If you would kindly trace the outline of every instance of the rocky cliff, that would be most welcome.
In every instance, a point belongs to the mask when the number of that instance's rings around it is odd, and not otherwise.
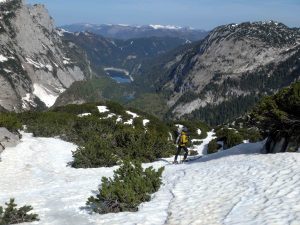
[[[8,0],[0,2],[0,104],[0,108],[11,111],[21,111],[39,107],[49,107],[53,105],[58,95],[71,85],[74,81],[83,80],[90,76],[89,64],[84,54],[75,44],[63,41],[60,36],[60,33],[56,30],[52,19],[43,5],[25,5],[25,2],[20,0]]]

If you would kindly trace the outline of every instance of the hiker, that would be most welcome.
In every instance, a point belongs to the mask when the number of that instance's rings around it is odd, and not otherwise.
[[[183,160],[184,162],[187,158],[188,154],[188,150],[186,146],[188,144],[188,140],[187,131],[188,131],[186,127],[183,127],[182,131],[181,131],[176,140],[176,144],[178,144],[177,152],[175,157],[174,162],[175,164],[178,163],[177,159],[179,154],[180,154],[182,148],[185,152]]]

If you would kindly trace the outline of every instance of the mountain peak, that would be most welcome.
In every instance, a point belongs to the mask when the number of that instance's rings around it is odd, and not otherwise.
[[[262,42],[270,46],[281,46],[293,44],[297,43],[300,37],[300,30],[298,29],[290,28],[282,23],[277,22],[273,21],[260,21],[256,22],[246,22],[238,24],[231,24],[220,26],[216,28],[211,32],[207,38],[208,43],[224,39],[228,39],[228,38],[236,40],[247,39],[254,39],[260,42]]]
[[[157,25],[159,24],[155,25],[151,24],[148,26],[154,29],[163,29],[178,30],[183,28],[179,26],[169,25]]]

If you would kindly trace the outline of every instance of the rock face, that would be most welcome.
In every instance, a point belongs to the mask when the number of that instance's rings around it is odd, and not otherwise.
[[[167,93],[170,112],[174,117],[181,117],[185,115],[193,113],[198,116],[202,113],[198,110],[207,106],[215,106],[228,101],[234,101],[240,98],[240,103],[243,102],[243,98],[248,97],[256,96],[260,93],[271,93],[299,79],[300,75],[300,30],[290,28],[280,23],[271,21],[251,23],[232,24],[219,27],[212,31],[203,41],[177,53],[172,60],[165,61],[159,72],[157,67],[150,74],[156,79],[155,86],[160,91]]]
[[[5,128],[0,127],[0,153],[7,147],[12,147],[16,145],[19,141],[20,139],[19,135],[14,134],[10,132]]]
[[[49,107],[53,105],[58,95],[71,85],[74,81],[83,80],[90,75],[89,65],[84,54],[74,45],[62,41],[59,33],[54,27],[53,21],[46,10],[43,5],[28,6],[20,0],[11,0],[0,3],[0,87],[0,106],[9,111],[21,111],[39,107]]]

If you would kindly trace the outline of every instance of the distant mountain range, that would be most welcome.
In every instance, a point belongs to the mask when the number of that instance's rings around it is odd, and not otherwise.
[[[83,32],[85,31],[101,35],[108,38],[119,39],[123,39],[123,40],[139,38],[156,37],[172,37],[190,40],[191,41],[195,41],[203,39],[208,33],[208,31],[190,28],[191,27],[182,27],[167,25],[168,26],[159,25],[155,25],[135,26],[119,24],[115,25],[109,24],[100,24],[102,25],[92,24],[81,23],[77,24],[73,24],[59,27],[71,32]]]

